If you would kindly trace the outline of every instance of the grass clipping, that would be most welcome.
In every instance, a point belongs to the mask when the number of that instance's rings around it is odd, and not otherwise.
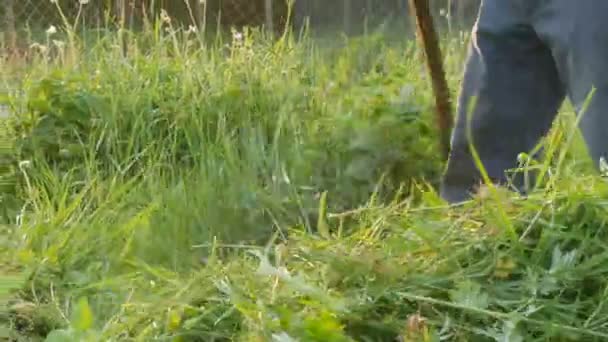
[[[336,219],[329,219],[325,238],[294,230],[289,240],[265,248],[213,245],[211,255],[201,267],[182,274],[165,268],[124,260],[121,274],[94,281],[91,274],[70,274],[62,276],[40,266],[30,287],[38,290],[37,309],[29,312],[35,316],[40,309],[52,321],[48,312],[55,310],[56,320],[64,314],[58,303],[87,296],[92,308],[85,310],[94,332],[89,334],[106,338],[130,337],[145,340],[170,337],[184,340],[371,341],[391,341],[399,336],[417,340],[539,341],[556,338],[567,340],[603,340],[608,337],[605,302],[608,256],[604,242],[607,226],[605,220],[607,207],[598,190],[601,185],[587,181],[568,185],[567,191],[553,194],[549,201],[545,196],[502,202],[520,238],[516,241],[500,225],[490,209],[498,202],[480,200],[457,209],[397,205],[375,208],[352,214],[358,228],[338,238]],[[61,280],[66,287],[51,297],[42,284]],[[26,290],[21,298],[33,301],[32,294]],[[13,324],[24,324],[13,311]],[[122,298],[119,304],[112,298]]]

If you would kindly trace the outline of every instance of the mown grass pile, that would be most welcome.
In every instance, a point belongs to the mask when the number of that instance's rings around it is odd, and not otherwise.
[[[320,341],[468,340],[485,341],[605,340],[608,336],[606,299],[608,274],[606,185],[577,160],[584,154],[577,136],[571,141],[569,116],[564,115],[549,138],[547,160],[538,161],[553,175],[542,183],[542,189],[523,199],[499,191],[458,207],[447,207],[428,186],[436,183],[442,168],[432,116],[433,103],[423,64],[413,42],[387,45],[381,35],[350,40],[330,49],[288,36],[276,40],[254,31],[235,34],[230,42],[203,43],[195,33],[159,28],[135,35],[107,32],[93,44],[74,40],[40,50],[16,85],[18,92],[3,99],[15,116],[3,121],[2,220],[0,297],[9,301],[0,326],[14,340]],[[465,46],[463,40],[448,40],[445,46],[451,85],[456,90]]]

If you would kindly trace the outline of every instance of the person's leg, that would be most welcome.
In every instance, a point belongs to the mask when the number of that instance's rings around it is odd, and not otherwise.
[[[540,36],[553,50],[560,74],[567,84],[568,96],[579,114],[583,115],[580,123],[580,127],[586,141],[589,152],[597,168],[601,157],[608,158],[608,21],[604,17],[608,10],[608,0],[588,0],[582,1],[560,0],[550,0],[544,2],[537,10],[533,18],[535,26]],[[593,87],[595,91],[585,111],[580,113]]]
[[[474,188],[482,181],[479,171],[474,162],[467,137],[467,125],[469,125],[473,144],[485,169],[494,183],[507,183],[506,171],[517,166],[517,155],[522,152],[529,152],[549,130],[565,95],[550,50],[539,39],[530,24],[530,0],[484,0],[481,6],[478,20],[473,31],[472,41],[458,103],[458,114],[452,137],[451,151],[441,186],[441,196],[447,201],[453,203],[469,199]],[[467,115],[468,105],[474,96],[476,104],[471,115]],[[512,185],[521,187],[521,179]]]

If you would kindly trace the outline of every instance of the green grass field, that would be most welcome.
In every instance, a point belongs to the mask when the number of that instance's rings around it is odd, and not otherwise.
[[[539,189],[524,200],[501,190],[458,207],[448,207],[433,190],[443,169],[433,117],[433,100],[424,65],[415,42],[387,43],[381,34],[335,42],[334,47],[288,36],[272,40],[257,32],[247,32],[228,41],[202,41],[195,34],[156,28],[137,34],[102,33],[95,39],[50,42],[25,65],[1,61],[3,88],[17,90],[0,98],[15,116],[2,121],[0,180],[0,301],[7,305],[0,313],[0,338],[18,341],[392,341],[605,341],[608,337],[607,185],[590,167],[584,147],[572,124],[574,117],[567,105],[547,141],[548,156],[529,165],[549,170]],[[465,38],[446,38],[443,45],[451,90],[457,91],[466,49]]]

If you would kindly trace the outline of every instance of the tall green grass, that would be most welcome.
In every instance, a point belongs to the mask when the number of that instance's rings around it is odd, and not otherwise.
[[[605,184],[576,161],[584,152],[579,137],[551,188],[539,190],[523,200],[499,191],[500,199],[482,197],[460,207],[447,207],[432,190],[442,170],[433,120],[432,96],[420,55],[413,42],[387,45],[381,34],[341,42],[336,48],[320,47],[313,41],[286,36],[275,40],[255,30],[235,34],[230,41],[212,41],[158,24],[145,33],[106,32],[92,43],[73,35],[66,45],[54,43],[35,56],[25,72],[10,81],[19,92],[2,98],[14,114],[2,131],[8,147],[3,150],[2,237],[0,248],[7,274],[28,276],[11,296],[1,324],[12,338],[41,340],[304,341],[393,341],[398,337],[429,341],[444,339],[486,341],[604,340],[608,334],[605,304],[608,254],[605,247]],[[461,38],[445,40],[446,62],[452,89],[457,89],[466,41]],[[572,121],[566,111],[548,140],[549,146],[565,152],[563,138]],[[494,207],[500,206],[517,238],[505,229],[503,217],[496,217]]]

